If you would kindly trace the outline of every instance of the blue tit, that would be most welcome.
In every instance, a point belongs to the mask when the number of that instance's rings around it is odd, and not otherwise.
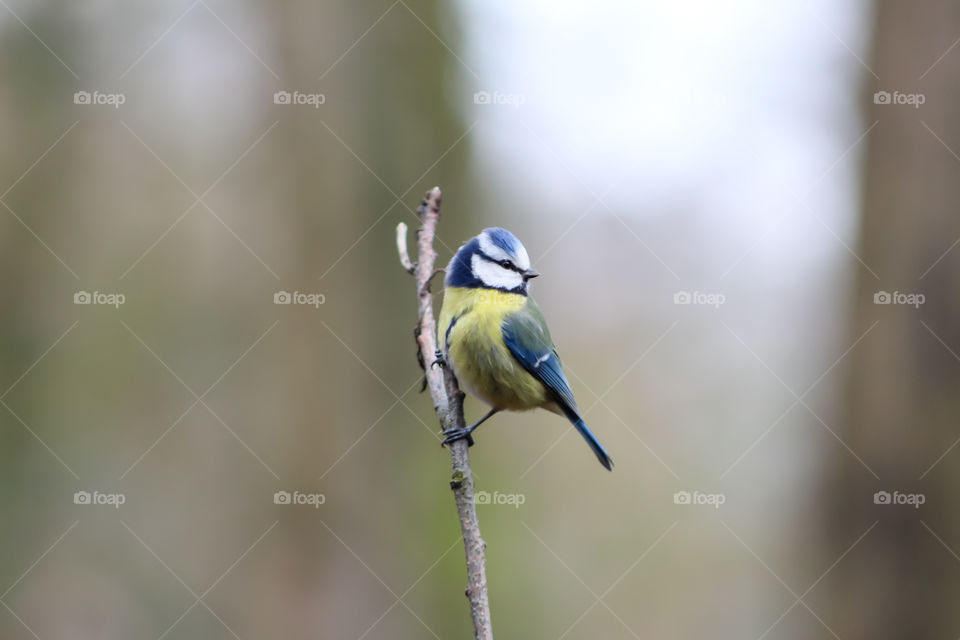
[[[439,358],[450,367],[463,387],[490,406],[490,411],[474,424],[465,428],[446,432],[445,443],[464,438],[472,445],[472,433],[479,425],[498,412],[504,410],[520,411],[543,408],[566,417],[585,439],[603,466],[612,471],[612,460],[582,419],[541,311],[528,293],[528,281],[540,275],[531,268],[527,250],[513,234],[503,228],[488,228],[462,246],[457,252],[446,269],[444,298],[438,326]]]

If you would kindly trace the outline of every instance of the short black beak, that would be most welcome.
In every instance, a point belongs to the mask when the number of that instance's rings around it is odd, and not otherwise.
[[[523,272],[523,277],[525,281],[534,278],[539,277],[540,273],[532,269],[528,269]]]

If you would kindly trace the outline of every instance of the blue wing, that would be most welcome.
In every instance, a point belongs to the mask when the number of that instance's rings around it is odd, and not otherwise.
[[[602,446],[583,421],[549,333],[545,320],[535,302],[528,298],[525,308],[509,315],[503,320],[502,331],[504,342],[510,352],[526,371],[543,384],[551,393],[555,402],[588,443],[603,466],[612,471],[612,461]]]

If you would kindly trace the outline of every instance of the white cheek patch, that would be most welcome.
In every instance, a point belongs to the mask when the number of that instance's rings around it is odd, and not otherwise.
[[[472,257],[471,267],[473,274],[483,282],[485,286],[493,288],[512,289],[519,287],[523,284],[523,280],[522,275],[514,271],[502,267],[495,263],[490,262],[475,253]]]

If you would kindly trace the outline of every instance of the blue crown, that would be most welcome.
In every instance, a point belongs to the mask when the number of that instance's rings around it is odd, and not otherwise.
[[[484,232],[496,246],[500,247],[510,255],[513,256],[517,253],[519,246],[522,246],[519,240],[512,233],[505,229],[497,227],[484,229]]]

